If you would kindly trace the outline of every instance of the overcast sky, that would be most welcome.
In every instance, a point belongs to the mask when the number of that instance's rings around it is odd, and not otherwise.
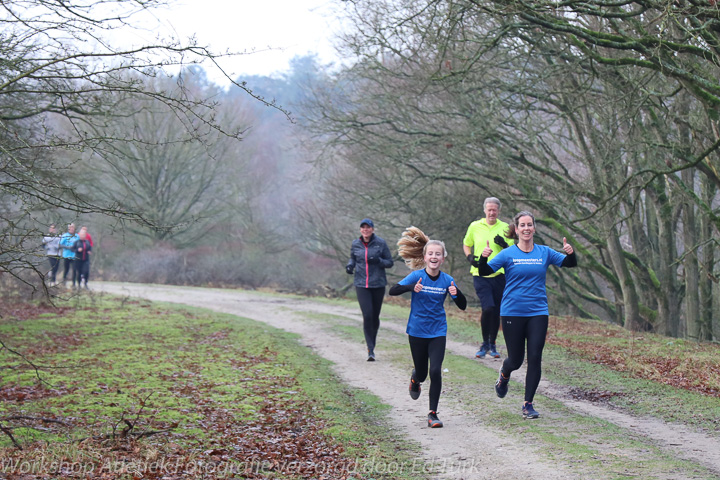
[[[177,36],[183,39],[195,34],[200,44],[210,46],[217,52],[231,51],[248,53],[229,60],[223,60],[223,66],[233,78],[242,75],[269,75],[287,70],[290,59],[297,55],[317,53],[322,62],[334,62],[336,57],[332,45],[332,35],[339,29],[339,22],[333,12],[339,5],[339,0],[175,0],[171,9],[154,11],[158,21],[169,31],[175,31]],[[208,72],[214,82],[223,83],[219,75]]]

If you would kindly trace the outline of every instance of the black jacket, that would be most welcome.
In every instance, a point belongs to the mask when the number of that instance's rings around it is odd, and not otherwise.
[[[354,269],[354,283],[355,287],[372,288],[386,287],[387,283],[385,269],[393,267],[393,260],[389,249],[385,241],[373,233],[366,247],[361,236],[353,241],[351,247],[350,258],[346,267]]]

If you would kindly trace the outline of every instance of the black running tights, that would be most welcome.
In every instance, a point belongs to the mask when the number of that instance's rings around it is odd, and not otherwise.
[[[67,282],[68,273],[70,273],[71,279],[74,286],[76,279],[76,272],[74,266],[74,258],[65,257],[63,260],[63,267],[64,271],[63,276],[63,282]]]
[[[539,315],[530,317],[510,316],[502,316],[503,332],[506,344],[508,355],[503,363],[502,370],[507,377],[522,366],[525,354],[525,347],[527,343],[527,370],[525,386],[525,402],[532,402],[541,378],[541,370],[542,352],[544,347],[548,326],[548,315]]]
[[[446,343],[446,337],[422,338],[408,335],[415,371],[415,380],[421,383],[428,377],[428,360],[429,362],[430,389],[429,392],[429,406],[431,411],[437,411],[440,396],[442,388],[442,365],[444,358]]]
[[[494,306],[487,308],[483,308],[481,315],[481,328],[483,339],[483,343],[487,343],[489,345],[495,345],[499,329],[500,321],[499,308]]]
[[[380,325],[380,314],[385,292],[385,287],[371,288],[356,287],[356,294],[363,317],[363,329],[366,342],[369,353],[374,352],[378,330]]]

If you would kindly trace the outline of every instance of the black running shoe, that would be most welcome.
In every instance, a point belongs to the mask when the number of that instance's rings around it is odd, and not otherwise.
[[[374,353],[374,351],[368,350],[368,356],[367,361],[370,362],[372,361],[373,363],[376,359]]]
[[[535,419],[539,417],[540,415],[533,407],[533,403],[525,403],[522,408],[522,414],[524,419]]]
[[[495,389],[496,393],[499,398],[503,398],[507,395],[508,389],[509,377],[505,377],[502,372],[502,367],[499,372],[499,376],[497,382],[496,380]]]
[[[413,369],[411,376],[409,388],[409,393],[412,399],[416,401],[419,397],[421,392],[421,384],[415,380],[415,369]]]
[[[442,428],[443,426],[443,422],[439,420],[437,413],[437,412],[433,411],[430,411],[428,415],[428,427],[433,428]]]

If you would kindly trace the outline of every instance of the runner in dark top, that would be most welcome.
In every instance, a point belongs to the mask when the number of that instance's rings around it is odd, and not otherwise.
[[[346,273],[354,275],[354,286],[363,317],[363,327],[367,348],[367,361],[375,361],[375,350],[377,335],[380,324],[380,314],[387,284],[385,270],[392,267],[394,263],[389,249],[385,241],[374,233],[374,223],[370,218],[364,218],[360,224],[360,237],[353,241],[351,247],[350,258],[346,266]]]

